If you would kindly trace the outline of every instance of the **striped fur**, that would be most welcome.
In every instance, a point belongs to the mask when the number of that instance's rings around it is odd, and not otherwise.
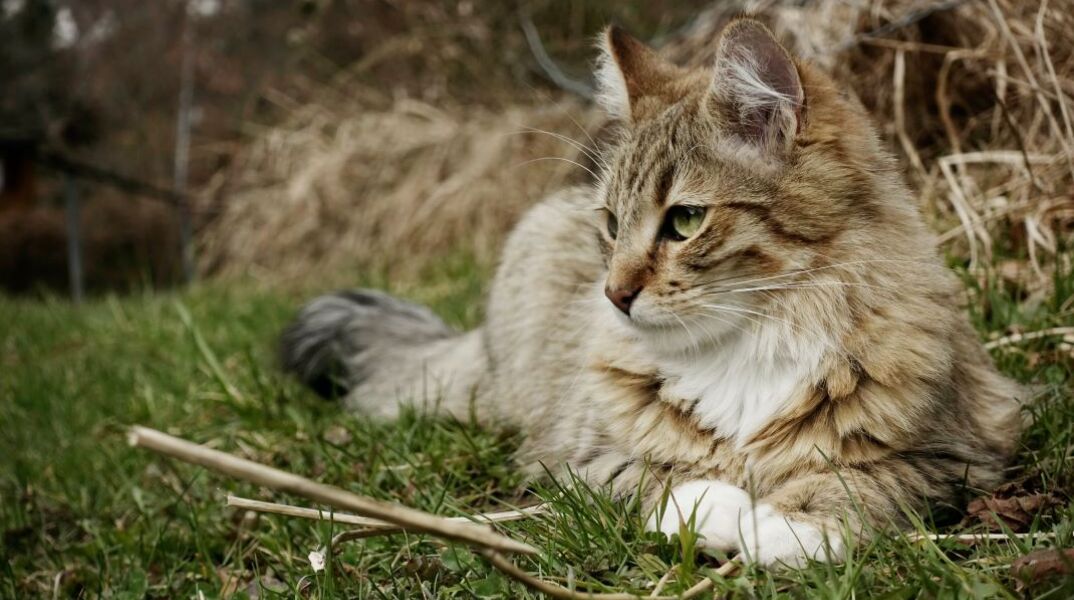
[[[621,124],[621,137],[607,152],[597,186],[567,190],[535,206],[511,235],[492,286],[486,325],[474,332],[454,335],[421,319],[429,340],[398,346],[370,325],[349,325],[345,335],[368,341],[333,348],[361,348],[364,355],[338,357],[351,370],[349,404],[364,411],[391,416],[393,410],[369,407],[394,389],[413,388],[417,378],[451,383],[438,388],[441,410],[465,418],[471,408],[485,422],[509,424],[527,433],[519,464],[536,475],[546,466],[575,471],[619,494],[640,494],[654,507],[667,485],[674,501],[650,521],[659,531],[677,532],[677,511],[698,510],[700,531],[712,545],[743,552],[764,565],[840,558],[849,539],[904,520],[902,508],[920,508],[926,500],[954,504],[964,491],[997,486],[1018,438],[1021,388],[996,372],[959,307],[960,286],[944,266],[891,156],[883,150],[862,108],[816,68],[792,60],[762,25],[744,18],[728,26],[714,68],[691,72],[663,63],[639,42],[614,29],[603,39],[602,97]],[[705,210],[701,228],[684,240],[668,235],[667,214],[678,204]],[[626,316],[603,297],[604,286],[640,288]]]

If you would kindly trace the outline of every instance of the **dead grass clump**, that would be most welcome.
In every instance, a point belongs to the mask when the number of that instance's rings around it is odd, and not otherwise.
[[[204,268],[213,273],[261,272],[274,277],[302,276],[312,268],[326,269],[343,264],[397,268],[412,272],[431,258],[454,252],[469,252],[480,260],[490,259],[501,239],[523,210],[541,197],[588,173],[573,162],[579,153],[570,138],[589,135],[593,119],[580,103],[566,99],[540,107],[514,106],[501,111],[447,112],[422,103],[405,100],[384,111],[364,111],[311,106],[297,112],[287,125],[271,130],[248,149],[236,170],[212,191],[221,212],[202,237]]]
[[[992,269],[995,252],[1024,257],[1028,268],[1022,270],[1019,283],[1038,288],[1047,281],[1071,234],[1074,215],[1074,103],[1074,0],[1023,2],[1015,0],[980,0],[969,2],[934,2],[949,8],[925,14],[912,24],[883,35],[859,36],[857,45],[836,58],[837,74],[849,81],[907,158],[911,180],[920,192],[921,204],[955,254],[965,257],[972,268]],[[912,16],[911,2],[872,3],[864,30],[883,29],[884,23],[871,15],[884,14],[883,7],[902,4],[906,8],[898,14]]]

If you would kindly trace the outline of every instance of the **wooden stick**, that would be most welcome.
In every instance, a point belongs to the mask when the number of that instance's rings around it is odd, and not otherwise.
[[[144,448],[269,488],[301,496],[326,505],[355,512],[363,516],[374,518],[416,532],[427,533],[497,551],[526,554],[538,554],[537,548],[497,533],[489,527],[469,522],[458,522],[417,510],[372,499],[254,462],[183,440],[146,427],[134,426],[129,433],[129,441],[132,446]]]
[[[1038,533],[981,533],[959,534],[927,534],[915,533],[907,537],[912,541],[916,541],[926,539],[933,541],[953,540],[963,542],[972,542],[988,540],[1034,539],[1053,539],[1057,536],[1052,532],[1042,532]]]
[[[497,569],[530,588],[553,598],[564,600],[637,600],[640,596],[630,593],[602,593],[578,592],[549,581],[538,578],[521,569],[506,557],[492,550],[484,549],[479,552]],[[706,577],[681,594],[673,596],[654,596],[658,600],[688,600],[709,591],[713,585],[713,578]],[[731,575],[741,567],[741,557],[735,556],[717,569],[714,574],[724,577]]]
[[[524,554],[536,554],[537,550],[531,546],[496,533],[489,528],[468,521],[462,522],[368,498],[174,437],[153,429],[136,426],[129,431],[129,441],[132,446],[144,448],[266,487],[302,496],[327,505],[346,509],[407,530],[432,534],[447,539],[469,543],[497,569],[530,588],[554,598],[566,600],[635,600],[639,595],[627,593],[598,593],[578,592],[532,575],[520,568],[503,555],[502,551]],[[713,579],[706,577],[678,596],[657,596],[658,600],[691,599],[712,589]],[[727,576],[735,572],[742,564],[737,555],[716,570],[715,575]],[[285,507],[294,516],[307,517],[306,511],[323,512],[299,507]],[[358,515],[346,515],[350,518],[361,519]],[[281,506],[265,502],[276,509]]]
[[[506,557],[492,550],[484,549],[478,551],[496,568],[506,575],[530,588],[554,598],[570,600],[636,600],[642,596],[629,593],[609,593],[579,592],[530,574],[517,566]],[[673,566],[658,582],[657,587],[649,597],[661,600],[690,599],[712,588],[712,581],[709,577],[697,583],[680,596],[662,596],[658,594],[674,574],[677,567]],[[741,557],[736,555],[714,572],[723,577],[731,575],[741,567]],[[340,543],[356,539],[353,535],[362,531],[346,531],[334,536],[331,547],[336,548]],[[324,560],[324,549],[316,553],[320,559]],[[442,544],[438,539],[433,541]]]
[[[652,598],[658,597],[666,585],[677,570],[677,565],[674,565],[662,576],[655,586],[649,597]]]
[[[350,514],[262,501],[229,495],[227,499],[227,506],[247,510],[315,520],[330,520],[336,523],[359,526],[365,529],[346,532],[350,534],[365,534],[347,538],[353,539],[404,532],[404,528],[383,521]],[[449,517],[444,519],[451,522],[468,523],[476,521],[492,523],[519,520],[543,513],[548,509],[546,503],[522,509],[477,514],[463,517]]]
[[[1074,336],[1074,327],[1056,327],[1052,328],[1030,332],[1014,334],[985,343],[984,347],[989,350],[1010,345],[1024,341],[1028,341],[1053,336]]]
[[[349,530],[338,533],[332,538],[331,547],[336,549],[342,543],[373,536],[394,533],[403,529],[377,521],[357,516],[337,513],[330,515],[324,511],[228,496],[228,506],[290,516],[320,520],[332,519],[340,523],[367,525],[367,529]],[[481,550],[481,554],[503,573],[531,588],[556,598],[575,599],[608,600],[636,599],[637,595],[624,593],[602,593],[578,592],[532,575],[521,569],[504,556],[492,550]],[[713,583],[710,579],[702,580],[685,592],[683,596],[661,596],[660,593],[677,570],[677,566],[673,566],[659,581],[649,597],[661,600],[670,600],[674,598],[691,598],[708,590]],[[547,511],[547,504],[542,504],[524,509],[482,514],[454,519],[484,519],[492,522],[520,519]],[[719,568],[715,573],[727,577],[740,567],[741,559],[738,555]],[[318,553],[323,557],[326,551],[323,547]]]

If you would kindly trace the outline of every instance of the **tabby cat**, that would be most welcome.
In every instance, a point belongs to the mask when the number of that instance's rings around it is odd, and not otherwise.
[[[597,184],[556,193],[530,210],[510,236],[492,286],[485,325],[467,333],[454,332],[428,310],[373,290],[349,291],[321,297],[308,304],[281,338],[284,366],[324,393],[343,386],[347,408],[389,420],[407,403],[457,417],[518,428],[526,435],[517,459],[531,473],[572,471],[619,494],[640,494],[652,511],[648,526],[671,535],[690,520],[705,544],[766,565],[842,559],[848,541],[905,521],[905,509],[921,508],[926,500],[950,504],[964,491],[996,487],[1018,439],[1021,389],[997,372],[959,307],[960,286],[940,258],[893,157],[884,150],[863,108],[826,75],[789,55],[760,22],[743,17],[724,28],[713,66],[691,71],[666,62],[642,43],[613,26],[602,37],[598,76],[600,102],[622,131],[603,155]]]

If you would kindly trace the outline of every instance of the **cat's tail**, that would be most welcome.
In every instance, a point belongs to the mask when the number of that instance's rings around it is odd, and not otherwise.
[[[339,292],[317,298],[305,306],[280,338],[280,359],[283,369],[294,374],[315,391],[325,397],[342,397],[348,408],[378,418],[395,418],[402,403],[467,420],[482,413],[473,406],[488,371],[488,361],[480,330],[461,333],[447,326],[427,308],[371,289]]]

